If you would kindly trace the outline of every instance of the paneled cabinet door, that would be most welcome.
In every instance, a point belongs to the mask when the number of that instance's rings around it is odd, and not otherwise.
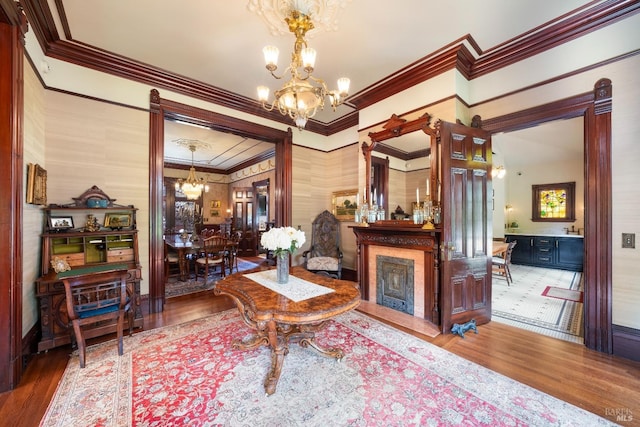
[[[532,238],[528,236],[519,237],[517,236],[510,235],[506,237],[508,242],[517,241],[517,243],[513,250],[511,257],[511,262],[515,264],[530,264],[532,261],[532,249],[533,245]]]
[[[584,253],[584,243],[582,238],[556,238],[556,265],[560,268],[578,271],[583,271]]]

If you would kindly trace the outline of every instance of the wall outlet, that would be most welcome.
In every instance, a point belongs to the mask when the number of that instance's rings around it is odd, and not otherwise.
[[[635,248],[635,233],[622,233],[622,248]]]

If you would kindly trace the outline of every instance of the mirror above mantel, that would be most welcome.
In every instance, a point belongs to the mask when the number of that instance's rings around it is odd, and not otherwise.
[[[431,126],[431,117],[427,112],[416,119],[408,120],[393,114],[380,131],[368,133],[371,143],[362,143],[362,150],[366,166],[366,182],[370,188],[363,197],[363,202],[371,203],[371,199],[386,212],[385,219],[401,219],[402,215],[395,216],[396,207],[400,207],[407,215],[411,215],[414,202],[437,201],[430,189],[436,189],[438,166],[436,156],[429,156],[436,143],[436,132]]]

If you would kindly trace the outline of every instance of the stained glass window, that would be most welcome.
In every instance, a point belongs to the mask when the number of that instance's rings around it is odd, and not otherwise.
[[[532,192],[533,198],[532,207],[532,221],[575,221],[575,182],[568,183],[563,183],[539,185],[532,185]]]

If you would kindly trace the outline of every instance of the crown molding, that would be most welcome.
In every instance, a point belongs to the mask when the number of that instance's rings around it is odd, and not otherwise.
[[[358,124],[358,110],[362,109],[449,70],[456,69],[469,80],[508,66],[626,18],[640,11],[640,3],[636,0],[611,0],[596,4],[592,2],[573,12],[559,17],[544,25],[507,42],[483,52],[471,35],[467,35],[428,55],[348,98],[346,104],[353,107],[355,111],[327,124],[316,120],[309,120],[305,130],[327,136]],[[290,125],[288,118],[276,111],[266,112],[259,102],[244,96],[147,65],[82,43],[60,40],[48,2],[33,0],[21,0],[28,20],[45,55],[84,67],[171,91],[277,122]],[[16,9],[9,0],[0,0],[3,11]],[[55,2],[60,16],[65,17],[61,2]],[[68,25],[63,17],[63,27],[68,34]]]

